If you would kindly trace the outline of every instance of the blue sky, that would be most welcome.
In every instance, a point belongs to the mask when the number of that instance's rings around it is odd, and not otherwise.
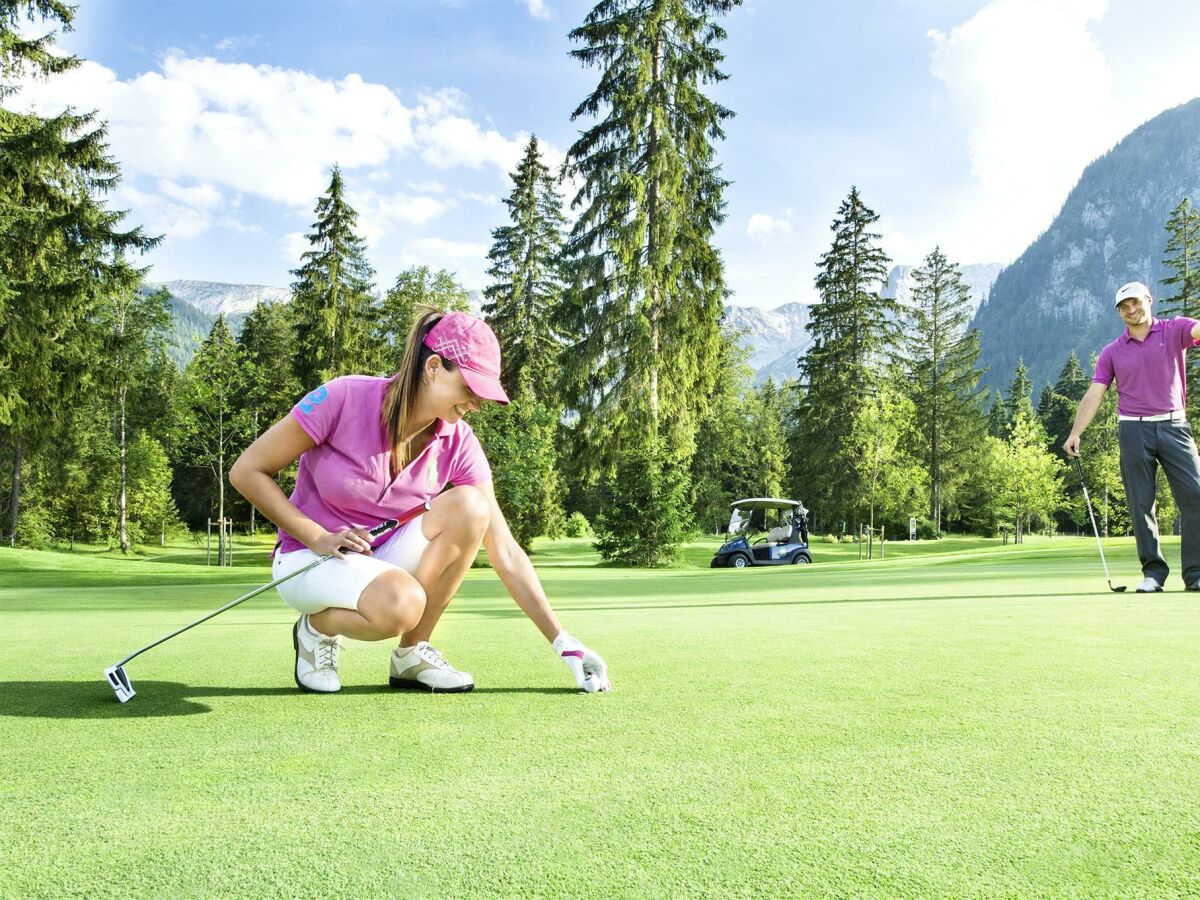
[[[569,117],[599,76],[570,59],[567,32],[581,22],[593,4],[574,0],[333,0],[329,2],[80,0],[76,29],[59,43],[89,61],[80,71],[24,89],[9,105],[52,111],[67,104],[100,110],[126,178],[113,202],[166,240],[147,257],[153,280],[184,278],[287,286],[332,162],[341,164],[382,289],[404,268],[417,263],[454,270],[468,288],[482,289],[491,229],[503,223],[509,176],[529,133],[536,133],[556,164],[582,127]],[[1085,165],[1146,119],[1200,93],[1200,57],[1189,44],[1200,31],[1200,4],[1187,0],[841,0],[752,0],[724,18],[727,80],[711,93],[737,113],[718,152],[729,180],[728,219],[717,233],[735,303],[765,307],[816,299],[812,281],[838,205],[854,183],[881,217],[884,246],[897,262],[916,263],[937,244],[960,263],[1010,262],[1048,225]]]

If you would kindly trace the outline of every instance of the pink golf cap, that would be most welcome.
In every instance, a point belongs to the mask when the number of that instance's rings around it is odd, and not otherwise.
[[[440,356],[453,362],[462,370],[463,377],[471,391],[482,398],[508,405],[509,399],[499,379],[501,368],[501,352],[497,338],[487,323],[480,319],[462,312],[450,312],[440,319],[426,335],[424,344]]]

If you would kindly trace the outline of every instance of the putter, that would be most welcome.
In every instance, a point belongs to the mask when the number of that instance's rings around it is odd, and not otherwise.
[[[1076,456],[1074,459],[1092,527],[1097,543],[1109,588],[1114,592],[1126,592],[1126,585],[1113,586],[1111,577],[1104,554],[1102,545],[1095,517],[1081,464],[1080,457]]]
[[[227,604],[135,651],[104,671],[105,678],[121,703],[125,703],[136,694],[125,671],[124,666],[139,655],[252,598],[333,558],[332,554],[327,554],[289,574],[257,588]],[[373,538],[395,529],[428,511],[431,503],[427,502],[396,518],[387,520],[371,528],[368,533]]]

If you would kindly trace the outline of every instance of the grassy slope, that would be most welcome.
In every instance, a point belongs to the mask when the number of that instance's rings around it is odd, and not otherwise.
[[[1200,600],[1179,591],[1152,596],[1107,593],[1092,542],[1058,537],[1005,548],[981,540],[888,546],[888,560],[858,563],[852,546],[816,545],[816,566],[742,571],[704,570],[712,543],[689,547],[690,567],[654,572],[596,568],[585,542],[559,541],[536,556],[548,590],[568,628],[603,652],[613,669],[613,694],[583,697],[489,570],[473,570],[439,632],[439,646],[480,684],[464,696],[392,695],[384,686],[388,647],[353,643],[343,654],[344,693],[333,697],[302,696],[291,686],[290,612],[268,594],[129,664],[138,697],[122,708],[100,678],[101,669],[132,649],[270,577],[247,553],[244,568],[219,572],[174,561],[0,551],[0,731],[5,749],[0,776],[0,870],[4,894],[156,895],[338,894],[654,896],[828,893],[905,895],[1176,894],[1200,893],[1200,657]],[[1109,556],[1127,583],[1136,575],[1130,542],[1119,541]]]

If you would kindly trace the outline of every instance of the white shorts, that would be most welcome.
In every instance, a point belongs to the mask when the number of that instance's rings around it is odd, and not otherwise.
[[[421,558],[429,542],[422,530],[422,516],[407,523],[382,544],[374,548],[371,556],[348,552],[343,560],[331,559],[276,587],[285,604],[303,614],[314,614],[329,608],[357,609],[359,598],[369,583],[385,571],[400,568],[415,576]],[[280,578],[318,559],[318,555],[305,548],[287,553],[276,551],[273,562],[273,580]]]

